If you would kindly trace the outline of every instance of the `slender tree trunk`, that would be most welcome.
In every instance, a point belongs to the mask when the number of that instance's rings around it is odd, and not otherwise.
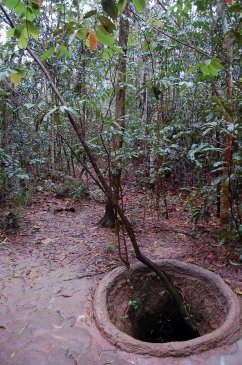
[[[2,119],[2,147],[5,153],[9,153],[9,117],[9,113],[6,101],[4,103]]]
[[[55,166],[55,132],[52,124],[51,123],[50,130],[50,162],[51,176],[53,177],[55,174],[56,167]]]
[[[129,12],[127,6],[122,15],[120,15],[119,24],[119,43],[125,53],[119,56],[117,71],[117,89],[115,101],[115,120],[117,128],[117,134],[113,136],[112,144],[113,148],[114,154],[118,154],[119,150],[122,148],[123,142],[123,138],[120,132],[123,133],[125,128],[125,116],[126,110],[125,106],[126,90],[126,53],[128,40],[129,30],[129,23],[128,18]],[[120,198],[120,189],[122,169],[118,166],[113,165],[111,161],[111,169],[110,180],[111,186],[113,193],[113,197],[117,203]],[[108,201],[107,200],[104,217],[100,220],[99,225],[107,227],[115,227],[115,214],[112,202]]]
[[[232,74],[233,54],[233,42],[231,37],[228,32],[229,30],[225,13],[225,5],[223,0],[220,1],[219,8],[219,12],[222,22],[222,26],[224,37],[224,41],[226,61],[226,75],[227,97],[227,104],[225,112],[225,117],[228,125],[234,123],[232,102],[233,94],[233,78]],[[229,185],[229,179],[231,170],[232,156],[232,148],[233,140],[231,135],[227,135],[225,141],[224,162],[223,177],[223,181],[221,184],[221,189],[220,222],[222,224],[228,224],[231,219],[230,208]]]
[[[149,176],[148,165],[149,167],[148,156],[148,147],[146,137],[148,134],[147,130],[148,118],[148,88],[147,84],[149,71],[148,66],[149,57],[148,57],[147,53],[143,54],[143,49],[144,43],[147,47],[147,42],[146,38],[141,37],[139,40],[140,55],[141,53],[142,55],[139,60],[142,65],[140,72],[140,86],[141,90],[140,94],[139,105],[141,120],[141,130],[143,139],[143,142],[140,142],[142,148],[144,152],[143,165],[144,163],[144,176]],[[148,20],[149,15],[150,11],[149,5],[149,1],[147,1],[145,13],[145,20]]]
[[[53,125],[55,125],[55,118],[54,114],[52,114],[51,119],[52,122],[50,126],[50,171],[51,177],[54,177],[55,175],[56,166],[55,165],[55,138],[56,138],[54,129]],[[54,95],[53,91],[51,95],[53,104],[55,104],[56,101],[55,94]],[[52,75],[52,76],[54,80],[54,75]]]
[[[72,151],[71,150],[70,159],[71,163],[72,173],[73,177],[76,178],[76,173],[74,160],[74,156]]]
[[[211,56],[214,57],[215,55],[216,49],[214,40],[215,32],[215,22],[212,3],[209,6],[210,17],[212,21],[210,29],[210,34],[211,52]],[[220,217],[220,210],[221,203],[220,196],[221,188],[220,183],[218,183],[217,188],[217,193],[216,210],[216,214],[219,219]],[[220,133],[218,129],[215,131],[216,147],[219,150],[221,146],[220,143]],[[214,99],[216,99],[217,93],[217,91],[216,86],[214,81],[212,81],[211,86],[211,94]],[[221,176],[219,170],[216,174],[217,177]],[[219,161],[220,155],[219,151],[217,155]]]
[[[7,154],[9,153],[9,121],[10,119],[9,112],[7,104],[5,97],[3,102],[2,121],[2,128],[1,126],[2,134],[2,141],[1,145],[4,152]],[[8,189],[8,180],[5,175],[6,174],[2,174],[2,191],[1,195],[5,195]],[[0,173],[4,172],[5,166],[3,163],[1,167],[0,165]]]

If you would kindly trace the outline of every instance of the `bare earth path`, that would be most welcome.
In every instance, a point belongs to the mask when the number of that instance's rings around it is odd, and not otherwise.
[[[98,228],[95,225],[103,211],[103,206],[91,201],[71,202],[66,199],[58,200],[43,193],[37,196],[31,206],[25,209],[20,230],[15,234],[6,236],[3,231],[0,240],[0,272],[1,278],[0,289],[0,365],[127,365],[242,365],[242,339],[233,345],[185,358],[172,358],[160,359],[134,355],[118,350],[102,338],[95,326],[92,309],[92,301],[94,290],[105,272],[120,264],[117,252],[116,237],[110,230]],[[136,229],[143,249],[151,258],[174,258],[195,263],[212,270],[221,275],[233,289],[242,288],[242,279],[241,268],[226,266],[226,252],[224,248],[218,248],[207,234],[190,235],[187,220],[171,207],[171,219],[166,221],[147,215],[144,223],[142,215],[136,214]],[[75,206],[75,213],[67,211],[57,212],[57,207]]]

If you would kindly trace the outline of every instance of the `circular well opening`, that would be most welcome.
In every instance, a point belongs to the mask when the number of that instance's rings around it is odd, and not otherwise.
[[[181,316],[179,308],[177,304],[165,291],[160,291],[158,295],[153,292],[154,297],[149,297],[149,304],[145,301],[142,302],[142,299],[135,295],[128,302],[127,308],[124,315],[120,317],[123,321],[123,323],[119,328],[124,331],[127,320],[132,331],[128,331],[131,336],[141,341],[155,343],[164,343],[174,341],[186,341],[200,336],[199,332],[190,328],[182,316]],[[110,313],[114,312],[110,307],[109,312]]]
[[[154,273],[142,264],[137,264],[130,270],[123,268],[117,268],[106,276],[100,283],[95,293],[94,306],[96,321],[99,328],[104,335],[111,343],[124,350],[131,352],[156,356],[182,356],[207,350],[214,347],[232,343],[239,338],[240,326],[238,318],[240,313],[240,309],[238,299],[231,289],[224,283],[222,279],[213,273],[193,265],[184,264],[175,260],[165,260],[157,264],[169,275],[174,285],[181,291],[185,300],[189,305],[190,314],[198,331],[193,332],[187,326],[176,305],[164,289],[161,282]]]

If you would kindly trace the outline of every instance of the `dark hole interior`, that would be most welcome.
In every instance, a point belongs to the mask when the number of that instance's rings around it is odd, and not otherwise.
[[[195,331],[190,328],[180,313],[178,306],[168,294],[164,294],[154,307],[150,306],[138,309],[130,308],[130,317],[133,329],[133,337],[145,342],[158,343],[162,343],[176,341],[186,341],[200,336],[199,335],[198,331]]]

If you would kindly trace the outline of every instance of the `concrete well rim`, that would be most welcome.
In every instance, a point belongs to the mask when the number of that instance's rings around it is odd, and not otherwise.
[[[228,313],[222,325],[215,330],[209,333],[194,339],[188,341],[160,343],[150,343],[141,341],[134,338],[121,331],[111,322],[108,311],[107,304],[107,297],[114,282],[118,280],[129,271],[124,267],[117,267],[111,272],[105,275],[99,284],[95,292],[94,301],[94,309],[95,319],[97,326],[100,331],[109,342],[124,351],[139,354],[144,354],[157,357],[174,356],[187,356],[191,354],[198,353],[220,346],[232,344],[240,338],[240,322],[239,324],[240,307],[238,299],[236,295],[228,285],[219,276],[214,273],[195,265],[181,262],[177,260],[160,260],[157,264],[164,270],[178,270],[178,272],[184,272],[196,277],[203,278],[208,281],[212,280],[213,283],[225,298],[228,308]],[[148,270],[143,264],[138,263],[133,265],[129,273],[139,270]]]

